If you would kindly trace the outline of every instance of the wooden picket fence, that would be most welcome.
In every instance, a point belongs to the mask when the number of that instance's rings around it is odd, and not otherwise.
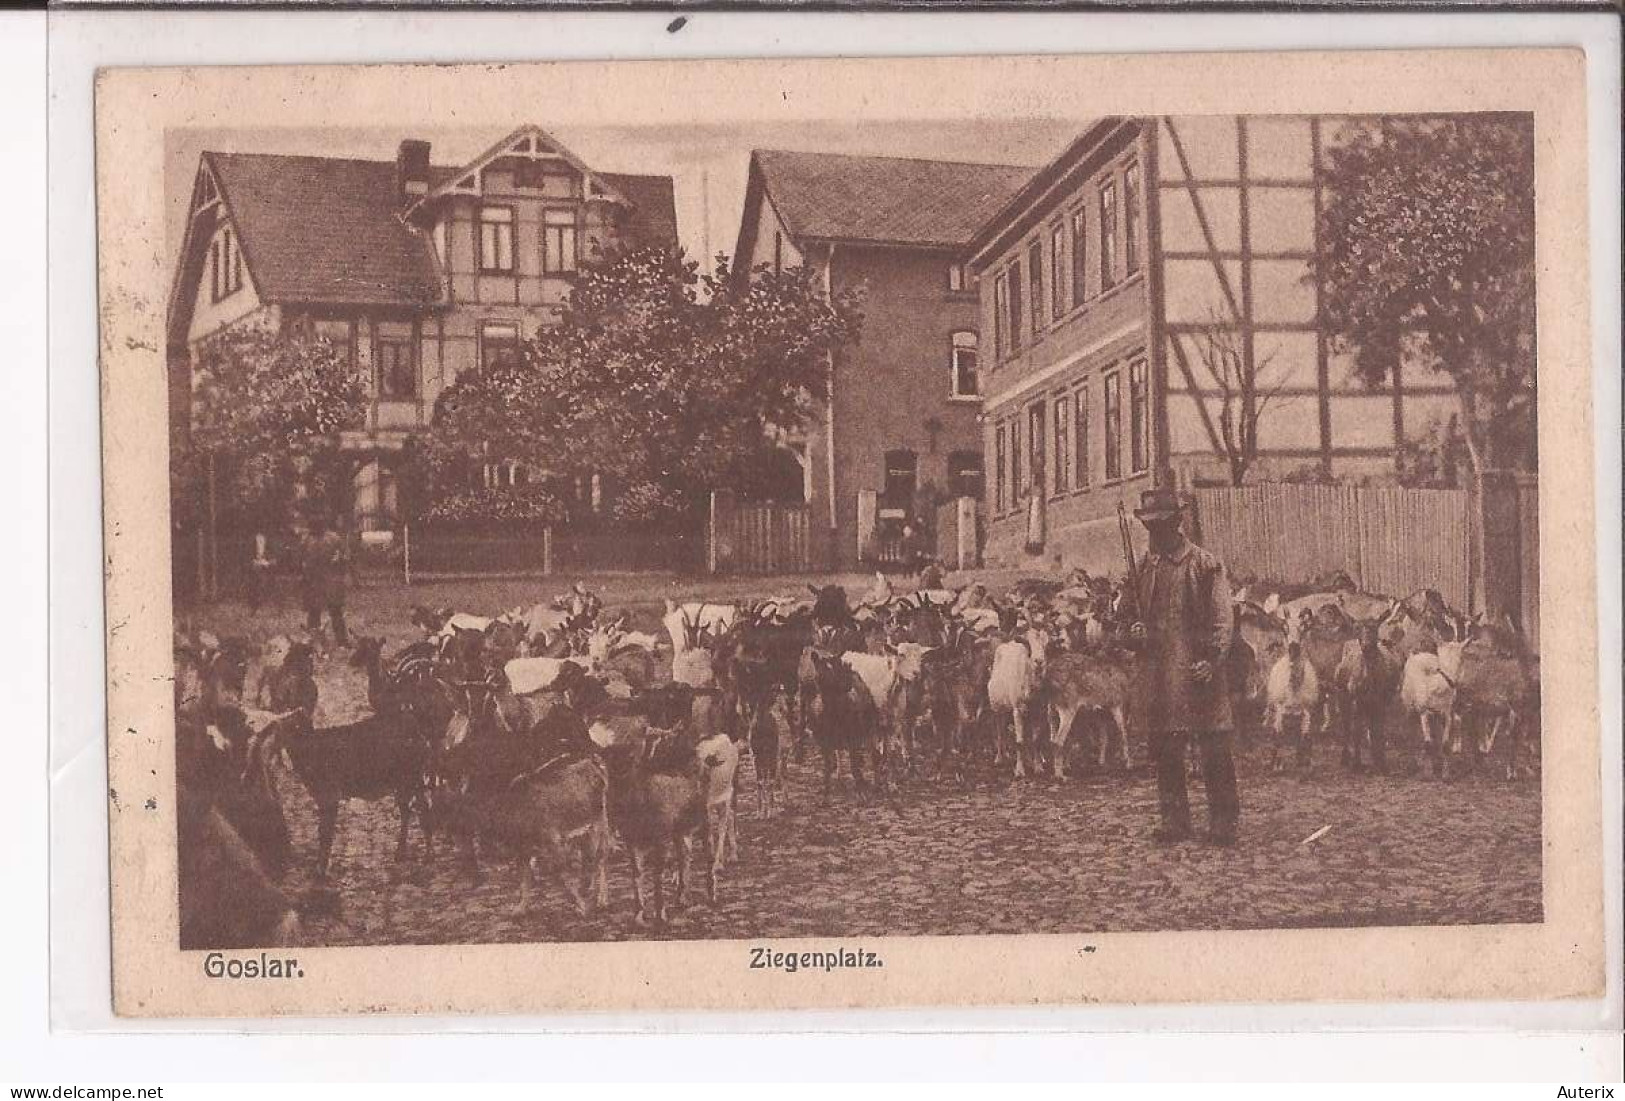
[[[810,542],[810,512],[805,504],[745,503],[736,501],[731,494],[713,493],[710,520],[708,566],[711,573],[734,573],[761,574],[806,572],[812,569],[812,552]]]
[[[1401,596],[1423,588],[1436,588],[1452,606],[1465,609],[1471,606],[1470,521],[1469,500],[1466,491],[1388,487],[1267,483],[1248,486],[1193,490],[1201,542],[1225,560],[1237,577],[1303,582],[1338,571],[1346,572],[1363,591]]]

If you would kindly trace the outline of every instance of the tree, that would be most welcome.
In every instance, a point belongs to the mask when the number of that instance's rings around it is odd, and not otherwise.
[[[559,322],[538,332],[515,361],[464,374],[440,396],[428,447],[442,476],[472,455],[483,461],[515,461],[555,479],[596,475],[615,490],[614,512],[626,519],[693,518],[710,489],[739,489],[774,446],[770,434],[801,428],[824,390],[832,354],[856,339],[860,322],[858,298],[849,294],[827,297],[814,272],[796,267],[776,274],[764,267],[739,280],[721,256],[713,273],[704,274],[678,250],[646,249],[606,257],[584,268]]]
[[[1219,421],[1216,427],[1220,449],[1228,464],[1232,486],[1241,486],[1258,455],[1258,426],[1273,399],[1279,395],[1285,379],[1268,386],[1264,381],[1274,356],[1265,356],[1261,363],[1252,361],[1240,341],[1236,330],[1215,317],[1197,333],[1199,359],[1220,395]]]
[[[269,530],[288,523],[300,490],[334,509],[342,506],[349,488],[348,464],[340,450],[339,432],[362,424],[367,398],[365,379],[344,350],[323,337],[293,329],[283,332],[248,325],[219,333],[202,344],[194,361],[192,450],[178,459],[184,467],[182,482],[197,485],[213,462],[217,506],[252,517]]]
[[[1484,579],[1483,486],[1489,469],[1534,465],[1535,346],[1533,126],[1528,116],[1483,114],[1350,127],[1347,144],[1330,150],[1325,181],[1329,196],[1320,217],[1322,311],[1340,348],[1353,351],[1358,371],[1371,386],[1399,376],[1401,362],[1425,363],[1449,376],[1455,391],[1472,495],[1471,554],[1477,579]]]

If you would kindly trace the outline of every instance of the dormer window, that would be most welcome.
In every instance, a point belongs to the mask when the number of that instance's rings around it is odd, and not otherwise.
[[[212,301],[218,302],[239,290],[242,284],[242,267],[241,256],[232,228],[228,225],[219,232],[210,245],[210,264]]]

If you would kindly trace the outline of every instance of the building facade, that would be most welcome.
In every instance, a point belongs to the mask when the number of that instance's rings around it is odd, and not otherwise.
[[[975,286],[964,264],[967,246],[977,227],[1005,204],[1035,170],[1023,167],[767,150],[756,150],[751,159],[735,266],[736,277],[748,279],[755,268],[812,267],[830,293],[863,290],[861,339],[832,362],[830,387],[802,432],[784,442],[802,469],[802,499],[809,505],[814,562],[846,570],[873,561],[878,548],[906,522],[930,525],[934,501],[950,496],[982,496],[984,463],[980,441],[982,329]]]
[[[205,152],[200,159],[169,307],[168,326],[172,445],[188,447],[191,422],[192,366],[200,344],[232,326],[307,326],[346,349],[369,383],[366,424],[344,435],[342,443],[356,453],[355,522],[360,531],[388,532],[398,519],[393,461],[409,436],[429,423],[437,396],[459,373],[518,354],[521,341],[558,319],[580,264],[613,245],[677,245],[671,178],[610,173],[588,167],[539,127],[524,125],[463,166],[434,165],[427,141],[402,140],[395,162],[316,157]],[[513,478],[513,471],[490,470],[487,478]]]
[[[1368,388],[1320,325],[1320,289],[1314,273],[1327,153],[1371,120],[1325,116],[1105,118],[1093,124],[980,229],[970,247],[970,266],[980,285],[984,406],[981,438],[987,460],[987,559],[990,564],[1122,568],[1118,508],[1155,483],[1185,488],[1232,484],[1242,464],[1246,481],[1300,477],[1369,479],[1393,475],[1402,445],[1456,409],[1449,378],[1411,361],[1381,387]],[[1254,427],[1256,447],[1246,446],[1244,427]]]

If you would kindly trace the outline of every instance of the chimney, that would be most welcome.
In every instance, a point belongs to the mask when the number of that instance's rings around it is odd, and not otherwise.
[[[407,139],[400,142],[396,159],[398,199],[403,207],[426,194],[429,188],[430,142],[414,139]]]

